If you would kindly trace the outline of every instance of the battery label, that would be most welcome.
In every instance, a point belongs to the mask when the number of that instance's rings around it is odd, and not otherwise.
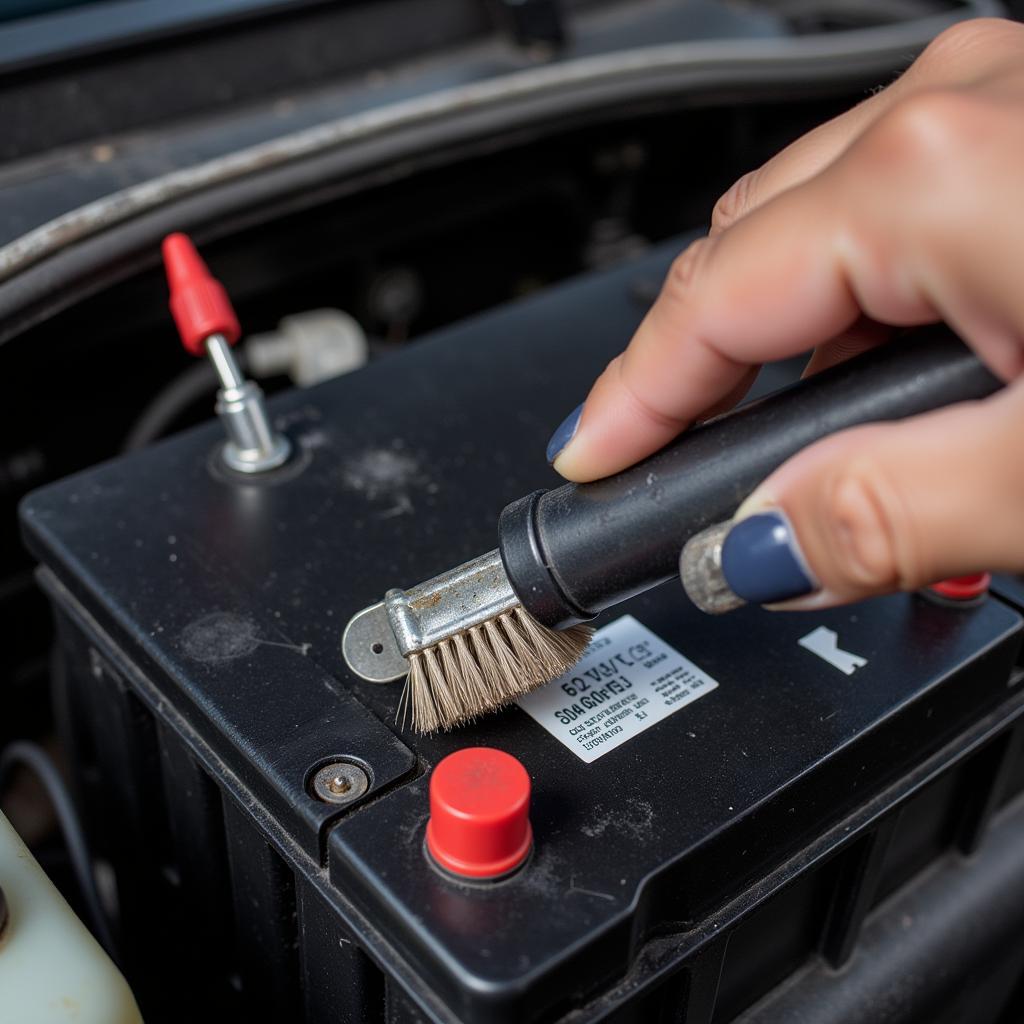
[[[581,660],[568,672],[518,700],[520,708],[588,764],[719,686],[718,682],[628,614],[597,631]]]

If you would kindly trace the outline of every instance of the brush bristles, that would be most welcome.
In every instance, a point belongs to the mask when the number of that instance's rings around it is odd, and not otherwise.
[[[414,732],[425,733],[447,730],[507,704],[537,688],[571,668],[583,654],[594,632],[590,626],[576,625],[559,632],[543,626],[518,605],[503,614],[409,656],[410,670],[398,711],[403,723],[408,714]]]

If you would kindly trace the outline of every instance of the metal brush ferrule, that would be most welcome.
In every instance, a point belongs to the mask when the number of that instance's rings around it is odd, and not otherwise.
[[[732,519],[712,525],[691,537],[682,549],[679,565],[681,581],[688,596],[699,609],[710,614],[720,614],[742,606],[746,602],[731,590],[722,570],[722,545],[733,524]]]
[[[385,594],[387,615],[401,652],[406,656],[495,617],[518,604],[518,600],[510,584],[498,551],[494,550],[440,575],[407,591],[395,588]]]
[[[387,591],[385,600],[361,611],[349,622],[342,639],[342,650],[349,667],[361,677],[373,682],[389,682],[404,676],[410,668],[407,659],[409,655],[496,617],[519,603],[506,574],[499,552],[494,550],[405,591],[397,588]]]

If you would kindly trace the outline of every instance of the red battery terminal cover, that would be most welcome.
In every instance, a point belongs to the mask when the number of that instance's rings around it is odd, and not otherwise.
[[[162,251],[170,293],[169,306],[184,347],[192,355],[201,357],[206,355],[205,342],[211,335],[220,334],[233,346],[241,335],[240,325],[225,289],[211,274],[189,237],[182,233],[173,233],[163,240]]]
[[[526,860],[532,846],[532,831],[529,819],[530,779],[523,765],[513,756],[494,748],[474,747],[461,750],[447,756],[434,768],[430,782],[430,817],[426,831],[426,847],[437,864],[451,874],[474,879],[496,879],[514,870]]]
[[[983,572],[951,578],[931,585],[930,589],[940,596],[952,601],[972,601],[984,595],[989,589],[991,582],[991,573]]]

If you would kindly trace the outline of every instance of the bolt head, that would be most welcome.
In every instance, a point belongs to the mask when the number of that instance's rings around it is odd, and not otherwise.
[[[315,774],[311,783],[312,794],[324,802],[341,805],[350,803],[362,797],[368,790],[370,781],[366,771],[357,765],[345,762],[335,762],[323,766]]]

